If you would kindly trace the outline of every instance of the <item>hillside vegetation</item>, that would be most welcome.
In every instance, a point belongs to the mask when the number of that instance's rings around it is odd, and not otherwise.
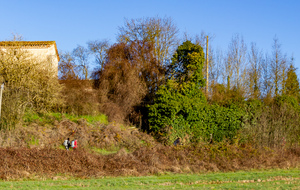
[[[246,57],[247,47],[238,35],[232,38],[225,60],[218,62],[210,49],[211,61],[206,63],[203,40],[205,36],[181,40],[177,38],[178,31],[171,19],[156,17],[126,21],[119,34],[117,43],[111,45],[106,41],[93,41],[88,43],[88,49],[78,45],[72,53],[68,52],[62,53],[59,65],[59,80],[53,70],[49,69],[44,62],[31,58],[30,53],[16,46],[6,51],[0,50],[0,82],[4,82],[0,127],[0,141],[3,167],[1,173],[3,179],[10,179],[43,175],[55,176],[60,173],[66,173],[71,176],[85,177],[111,175],[137,175],[158,174],[166,172],[176,172],[229,171],[278,167],[282,168],[299,167],[300,123],[300,94],[299,84],[293,62],[282,55],[278,39],[274,39],[274,48],[271,57],[267,56],[264,60],[254,44]],[[66,151],[61,144],[68,137],[79,140],[79,148],[75,151]],[[99,66],[89,73],[88,56],[92,54]],[[178,146],[173,144],[177,138]],[[210,72],[212,78],[207,77]]]
[[[66,179],[74,177],[83,178],[92,178],[106,176],[134,176],[157,175],[169,173],[190,173],[245,170],[279,168],[299,168],[300,158],[300,149],[292,148],[272,149],[257,149],[250,144],[245,144],[241,147],[238,142],[233,144],[226,141],[212,144],[204,143],[199,143],[191,145],[166,146],[158,142],[151,136],[132,127],[111,123],[107,123],[104,119],[88,117],[84,118],[77,118],[66,116],[62,117],[58,114],[51,114],[51,115],[40,117],[36,116],[27,126],[18,126],[14,131],[8,132],[1,132],[1,138],[0,163],[3,167],[0,170],[0,176],[3,180],[24,179],[58,178],[62,179]],[[78,149],[66,151],[62,144],[63,140],[68,137],[78,139]]]

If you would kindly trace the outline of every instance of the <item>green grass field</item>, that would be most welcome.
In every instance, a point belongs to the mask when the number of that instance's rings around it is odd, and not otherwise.
[[[0,182],[0,189],[300,189],[300,173],[299,169],[292,169],[288,170],[275,170],[253,171],[244,172],[246,171],[223,173],[188,174],[169,174],[157,176],[133,177],[105,177],[101,179],[82,179],[60,180],[51,180],[25,181],[4,181]]]

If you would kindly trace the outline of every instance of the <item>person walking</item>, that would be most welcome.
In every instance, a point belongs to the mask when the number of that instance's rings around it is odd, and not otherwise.
[[[74,151],[77,147],[77,139],[75,139],[71,142],[71,146],[73,149]]]
[[[174,142],[173,144],[176,146],[181,144],[180,138],[178,137]]]
[[[65,146],[66,150],[70,150],[69,149],[71,146],[69,138],[66,138],[68,139],[64,141],[63,145]]]

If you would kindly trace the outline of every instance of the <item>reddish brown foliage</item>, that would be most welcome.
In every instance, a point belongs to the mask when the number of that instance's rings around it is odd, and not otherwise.
[[[2,132],[0,135],[0,142],[2,146],[0,149],[0,178],[7,180],[24,178],[49,177],[54,177],[62,174],[67,176],[85,178],[89,177],[110,176],[124,176],[131,175],[135,176],[159,174],[167,172],[182,173],[193,173],[211,171],[229,171],[270,168],[279,168],[300,167],[300,148],[286,149],[283,147],[280,149],[256,149],[247,143],[242,146],[225,142],[214,144],[209,144],[201,143],[196,145],[182,146],[164,146],[154,140],[151,136],[141,132],[135,128],[120,126],[112,124],[106,125],[102,124],[88,125],[85,120],[81,119],[76,123],[66,120],[60,122],[56,122],[52,127],[41,126],[34,124],[24,127],[21,126],[14,131]],[[79,149],[67,151],[60,149],[61,143],[68,137],[78,140]],[[116,148],[120,150],[116,153],[108,155],[91,152],[90,149],[96,150],[103,149],[109,150],[111,148]],[[38,143],[32,143],[32,139],[36,139]]]
[[[165,71],[163,66],[156,59],[154,55],[154,48],[152,43],[145,41],[136,41],[129,44],[123,43],[114,44],[107,52],[107,58],[104,67],[94,73],[94,75],[98,82],[96,83],[99,88],[99,95],[101,104],[101,111],[107,115],[110,121],[118,121],[120,122],[128,120],[139,122],[140,117],[139,110],[134,110],[143,103],[152,100],[155,92],[163,79]]]
[[[122,43],[113,45],[107,52],[107,61],[103,70],[100,75],[99,94],[101,104],[101,111],[106,114],[111,121],[117,121],[121,122],[125,120],[132,111],[134,106],[140,103],[145,94],[146,89],[145,86],[139,78],[138,70],[132,61],[132,56],[129,47],[125,44]]]
[[[11,148],[0,148],[0,177],[7,180],[30,177],[34,175],[52,177],[58,174],[65,174],[68,176],[81,177],[79,178],[106,176],[120,176],[132,175],[137,176],[142,175],[157,174],[165,172],[171,172],[178,173],[185,172],[222,171],[228,171],[267,168],[277,168],[299,167],[299,150],[285,150],[277,152],[271,151],[259,151],[249,148],[238,149],[234,146],[226,145],[232,150],[222,150],[222,147],[214,145],[210,146],[205,145],[202,147],[167,147],[159,145],[153,147],[143,147],[138,149],[132,153],[128,153],[122,148],[118,153],[105,156],[103,155],[89,153],[83,149],[79,149],[75,151],[71,151],[43,148],[45,149]]]
[[[64,99],[64,106],[62,107],[63,111],[71,114],[80,115],[92,115],[96,113],[99,109],[99,105],[95,90],[93,88],[93,82],[88,80],[67,79],[69,80],[61,80],[60,82],[64,87],[62,91],[62,95]]]

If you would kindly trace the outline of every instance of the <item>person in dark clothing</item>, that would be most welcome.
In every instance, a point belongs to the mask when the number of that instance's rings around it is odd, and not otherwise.
[[[175,146],[180,145],[180,138],[179,137],[174,141],[173,145],[174,143]]]
[[[68,139],[64,141],[63,145],[65,146],[66,150],[70,150],[69,149],[71,146],[69,138]]]

